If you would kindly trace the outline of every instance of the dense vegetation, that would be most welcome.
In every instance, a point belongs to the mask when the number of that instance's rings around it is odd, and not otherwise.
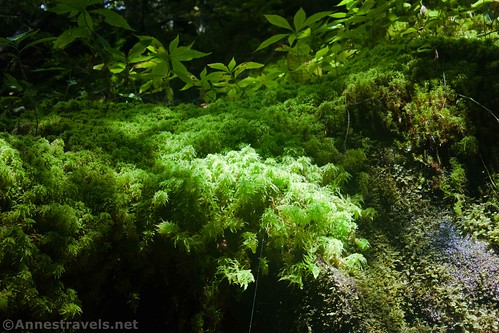
[[[447,1],[410,4],[399,0],[373,1],[344,0],[336,6],[286,10],[280,1],[249,1],[246,8],[264,10],[250,39],[245,29],[239,37],[250,41],[251,49],[231,53],[222,40],[210,50],[214,38],[230,33],[215,23],[216,12],[230,17],[237,8],[220,1],[196,3],[178,7],[168,2],[150,1],[159,14],[172,6],[173,17],[164,16],[156,23],[169,27],[167,37],[155,35],[145,12],[134,17],[138,1],[62,0],[32,2],[37,6],[19,9],[25,14],[64,23],[39,27],[0,38],[3,80],[0,125],[0,318],[35,320],[138,320],[140,330],[188,332],[237,332],[247,330],[261,332],[499,332],[499,198],[497,187],[499,180],[499,80],[498,7],[495,1]],[[178,20],[195,21],[195,34],[179,30]],[[12,21],[6,20],[8,29],[20,28]]]

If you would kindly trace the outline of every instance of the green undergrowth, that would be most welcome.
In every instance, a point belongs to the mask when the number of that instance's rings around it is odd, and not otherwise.
[[[497,126],[494,118],[499,96],[494,58],[499,52],[493,45],[434,39],[429,52],[417,52],[408,45],[403,47],[380,46],[311,84],[282,85],[233,102],[218,100],[210,105],[181,104],[172,108],[146,104],[119,104],[72,100],[59,103],[43,102],[37,123],[30,113],[2,115],[0,141],[0,307],[6,318],[49,319],[141,318],[143,325],[178,331],[215,332],[247,329],[238,316],[248,309],[248,296],[259,274],[264,285],[271,281],[285,290],[297,290],[300,322],[280,323],[290,330],[393,332],[444,331],[445,325],[460,333],[480,326],[483,332],[496,327],[492,316],[497,313],[497,294],[490,294],[489,274],[472,286],[459,284],[460,274],[474,279],[471,269],[459,272],[456,262],[425,261],[425,253],[437,249],[427,235],[438,232],[443,215],[436,214],[432,200],[444,206],[452,224],[497,248]],[[473,297],[473,305],[466,304],[463,295]],[[474,262],[486,261],[478,253]]]
[[[291,97],[297,91],[284,89],[264,95],[264,101],[218,102],[205,109],[192,105],[181,105],[173,109],[151,105],[105,104],[72,101],[59,103],[46,109],[35,135],[29,117],[4,120],[13,127],[1,135],[1,263],[2,267],[1,304],[4,315],[32,319],[67,319],[100,317],[110,303],[116,302],[117,309],[112,316],[134,315],[148,318],[150,305],[145,300],[156,286],[156,294],[181,299],[177,304],[165,303],[154,315],[164,316],[160,324],[182,330],[189,326],[215,331],[221,327],[225,301],[235,292],[241,292],[254,283],[257,269],[282,283],[301,286],[307,276],[317,277],[328,266],[349,270],[361,268],[365,261],[361,253],[367,246],[367,241],[355,237],[356,219],[372,214],[361,208],[359,198],[341,192],[351,176],[346,169],[362,163],[363,153],[341,152],[335,147],[335,138],[326,137],[324,125],[316,121],[315,111],[322,98],[303,94]],[[265,246],[266,256],[256,258],[257,248]],[[120,278],[109,290],[109,284],[116,277]],[[157,281],[170,281],[165,285]]]
[[[343,271],[332,269],[315,281],[310,281],[309,287],[296,296],[301,301],[299,310],[295,312],[297,331],[330,332],[492,332],[498,329],[499,308],[496,277],[499,271],[498,253],[490,250],[491,243],[478,242],[472,235],[459,231],[460,221],[467,219],[467,215],[456,217],[448,206],[428,190],[432,186],[423,169],[410,169],[403,150],[382,149],[372,156],[376,166],[369,171],[372,176],[371,197],[365,200],[379,208],[378,217],[368,224],[360,224],[359,233],[368,235],[371,247],[365,254],[369,265],[363,270],[347,276]],[[490,217],[491,211],[480,219],[485,220]],[[470,205],[468,209],[477,210],[477,205]]]

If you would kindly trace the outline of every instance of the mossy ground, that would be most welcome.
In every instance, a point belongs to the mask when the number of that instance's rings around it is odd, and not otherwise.
[[[497,250],[498,125],[488,110],[499,109],[498,67],[499,49],[486,43],[433,40],[435,52],[419,54],[409,50],[381,46],[314,84],[285,85],[236,102],[217,101],[206,108],[190,103],[170,108],[154,105],[76,101],[45,103],[38,126],[29,111],[21,116],[2,115],[0,144],[1,272],[0,307],[7,316],[33,319],[110,319],[139,318],[144,328],[164,328],[176,331],[230,331],[246,329],[254,285],[247,272],[261,267],[261,290],[256,303],[255,330],[278,332],[292,331],[385,332],[490,332],[498,330],[499,297],[493,277],[499,268],[497,254],[474,244],[475,253],[457,263],[435,253],[441,246],[433,243],[441,230],[443,220],[455,234],[454,226],[481,238]],[[297,283],[303,278],[304,291],[287,287],[286,281],[278,281],[279,267],[288,267],[283,279]],[[266,263],[257,258],[263,229]],[[489,261],[479,272],[459,265]],[[440,238],[454,251],[461,251],[451,236]],[[362,250],[368,260],[366,266],[352,260]],[[366,251],[362,238],[368,239],[372,247]],[[316,256],[317,265],[307,255]]]

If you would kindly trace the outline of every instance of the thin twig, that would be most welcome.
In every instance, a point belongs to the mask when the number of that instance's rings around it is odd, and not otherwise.
[[[467,96],[457,93],[458,96],[468,99],[480,106],[490,113],[495,119],[499,124],[499,117],[498,117],[489,109],[475,100],[471,97]]]
[[[491,183],[494,189],[497,189],[497,187],[487,167],[485,163],[481,154],[479,152],[479,156],[483,165]]]
[[[253,320],[255,308],[257,292],[259,278],[261,266],[261,261],[263,252],[264,242],[264,237],[262,234],[260,251],[259,262],[256,279],[255,284],[255,292],[254,292],[252,308],[251,313],[249,327],[249,333],[251,333],[252,329]]]
[[[350,114],[348,109],[346,109],[347,113],[347,126],[345,134],[344,143],[344,150],[346,153],[347,149],[347,146],[346,146],[348,135],[350,124]]]

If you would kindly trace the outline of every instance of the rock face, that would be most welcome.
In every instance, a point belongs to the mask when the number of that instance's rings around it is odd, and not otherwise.
[[[368,234],[372,247],[367,255],[368,266],[364,271],[348,274],[332,271],[307,285],[301,299],[304,304],[300,307],[297,324],[299,331],[330,332],[494,332],[499,330],[499,256],[484,242],[463,234],[457,226],[457,218],[440,202],[429,194],[430,183],[425,181],[421,171],[406,164],[400,156],[391,157],[386,160],[381,160],[372,173],[377,182],[370,189],[377,198],[385,198],[377,209],[380,213],[372,224],[360,224],[361,233]],[[397,155],[392,149],[391,154]]]
[[[455,226],[450,220],[444,219],[435,234],[428,236],[431,240],[427,249],[435,263],[439,263],[446,269],[448,277],[448,286],[459,286],[464,294],[469,297],[469,301],[480,304],[499,305],[499,257],[493,251],[488,249],[487,244],[483,242],[461,234]]]

